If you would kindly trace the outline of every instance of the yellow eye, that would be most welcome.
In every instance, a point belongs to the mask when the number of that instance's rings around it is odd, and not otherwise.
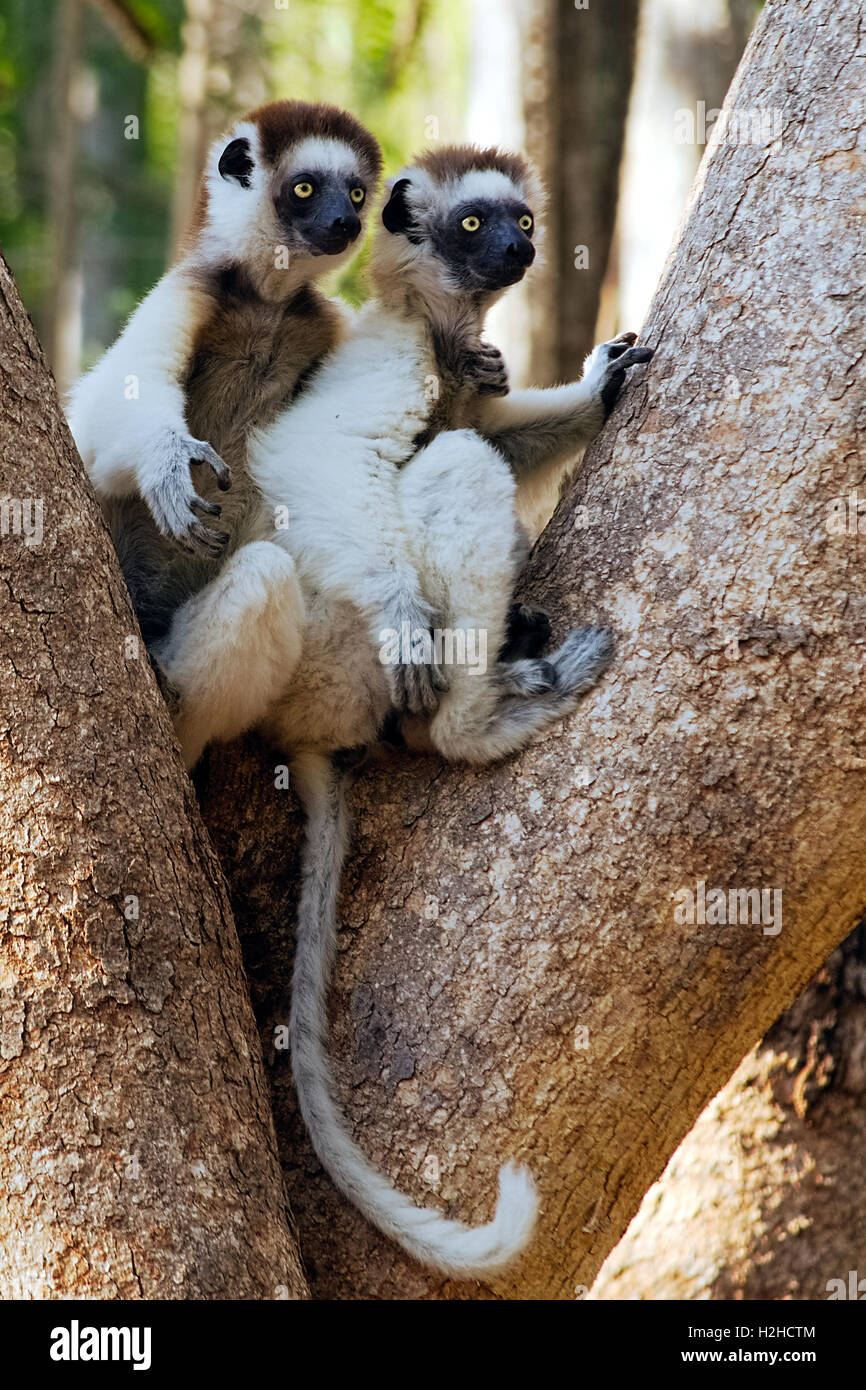
[[[296,196],[302,199],[306,199],[312,196],[314,191],[313,186],[310,182],[304,181],[296,184],[293,190]]]
[[[350,190],[350,200],[357,205],[360,205],[365,200],[365,191],[362,187],[357,187]]]
[[[464,229],[469,232],[475,232],[480,228],[481,224],[480,219],[474,215],[469,215],[463,219],[461,224]]]
[[[533,226],[533,219],[531,215],[525,213],[519,220],[518,224],[521,230],[527,233],[531,231]]]

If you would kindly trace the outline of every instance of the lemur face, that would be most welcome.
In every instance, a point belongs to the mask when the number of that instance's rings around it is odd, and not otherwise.
[[[273,202],[278,221],[288,244],[300,253],[314,256],[342,254],[358,237],[362,227],[361,215],[366,204],[370,175],[353,149],[340,142],[310,138],[289,151],[273,179]]]
[[[377,189],[382,157],[376,139],[348,113],[336,108],[292,101],[273,102],[249,114],[213,147],[204,181],[199,218],[203,254],[211,258],[242,260],[260,288],[271,294],[281,292],[275,270],[290,264],[292,271],[316,261],[315,274],[331,268],[334,258],[351,254],[362,231],[366,209]]]
[[[468,290],[500,290],[519,282],[535,258],[535,249],[532,243],[534,220],[531,210],[524,201],[506,192],[503,197],[469,197],[431,227],[430,238],[435,252],[449,267],[455,278]]]
[[[385,230],[415,249],[406,258],[405,271],[419,278],[437,273],[453,292],[495,294],[521,280],[536,257],[534,203],[540,199],[540,188],[530,167],[518,156],[467,147],[451,147],[423,156],[393,186],[382,218]],[[380,264],[389,251],[380,247]]]

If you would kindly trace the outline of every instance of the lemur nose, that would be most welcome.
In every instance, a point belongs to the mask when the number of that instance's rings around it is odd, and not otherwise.
[[[506,250],[506,255],[517,260],[520,265],[525,267],[531,265],[535,257],[535,247],[529,239],[524,237],[521,241],[512,241],[508,246]]]
[[[331,230],[336,234],[346,235],[351,241],[359,234],[361,226],[360,219],[354,212],[350,212],[335,219],[332,224]]]

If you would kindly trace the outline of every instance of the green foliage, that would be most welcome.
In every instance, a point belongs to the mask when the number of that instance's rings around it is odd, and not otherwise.
[[[183,46],[184,0],[127,0],[127,6],[154,42],[153,56],[144,64],[129,55],[95,6],[85,5],[82,62],[95,92],[94,111],[81,130],[73,187],[80,224],[80,243],[85,292],[85,358],[91,361],[115,335],[123,319],[166,266],[179,111],[178,68]],[[387,170],[393,171],[434,132],[442,139],[459,138],[464,83],[466,7],[462,0],[245,0],[241,43],[260,47],[255,55],[266,71],[270,95],[326,100],[349,107],[375,131],[384,146]],[[52,233],[48,221],[48,157],[63,115],[51,87],[58,0],[0,0],[0,241],[37,326],[43,325],[52,282]],[[355,303],[363,297],[363,256],[343,275],[339,288]],[[233,115],[232,91],[213,97]],[[129,139],[126,117],[138,117],[138,139]]]
[[[383,146],[386,171],[394,172],[417,150],[436,138],[451,140],[460,138],[465,76],[467,6],[460,0],[291,0],[287,8],[275,7],[264,29],[270,53],[271,95],[328,101],[349,108],[374,131]],[[363,299],[365,255],[360,256],[342,274],[336,288],[353,303]]]

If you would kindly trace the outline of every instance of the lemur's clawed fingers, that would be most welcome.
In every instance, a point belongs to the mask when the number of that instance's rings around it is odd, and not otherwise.
[[[507,395],[509,387],[507,366],[500,350],[493,345],[481,343],[478,348],[468,353],[464,367],[464,381],[480,395]]]
[[[616,359],[617,367],[621,369],[625,369],[651,360],[654,355],[654,349],[646,347],[633,347]]]
[[[637,339],[637,334],[631,331],[626,331],[603,345],[607,348],[609,357],[614,357],[625,351],[625,349],[635,343]]]
[[[231,486],[232,481],[230,468],[211,446],[206,441],[191,440],[190,442],[194,447],[194,453],[190,460],[192,466],[208,465],[213,472],[218,486],[221,491],[227,491]]]
[[[218,503],[209,501],[196,495],[190,502],[190,506],[193,512],[200,516],[207,515],[217,517],[221,516],[222,508]]]
[[[654,350],[647,347],[635,347],[636,335],[627,331],[615,339],[598,345],[588,359],[585,376],[598,390],[606,415],[610,413],[624,382],[626,372],[629,368],[649,361],[654,356]]]
[[[224,550],[229,538],[227,533],[217,531],[205,525],[199,521],[193,521],[188,530],[188,536],[194,544],[188,544],[186,548],[191,549],[198,548],[210,555],[216,557],[220,556]]]
[[[394,665],[388,668],[388,673],[392,702],[396,710],[415,714],[432,713],[438,708],[440,693],[449,687],[440,670],[434,665],[408,663]]]
[[[508,614],[506,638],[498,658],[500,662],[514,661],[525,658],[538,658],[550,638],[552,629],[548,615],[542,609],[515,603],[510,608]]]
[[[440,667],[433,665],[428,668],[430,673],[433,688],[436,692],[443,693],[447,692],[450,687],[450,682]]]
[[[196,462],[207,464],[213,471],[218,484],[224,491],[230,484],[231,477],[229,468],[208,444],[170,429],[160,438],[158,452],[152,467],[141,482],[141,491],[160,531],[173,539],[187,552],[219,557],[228,542],[228,535],[205,524],[199,517],[218,517],[221,513],[221,505],[200,497],[193,483],[190,468]]]

